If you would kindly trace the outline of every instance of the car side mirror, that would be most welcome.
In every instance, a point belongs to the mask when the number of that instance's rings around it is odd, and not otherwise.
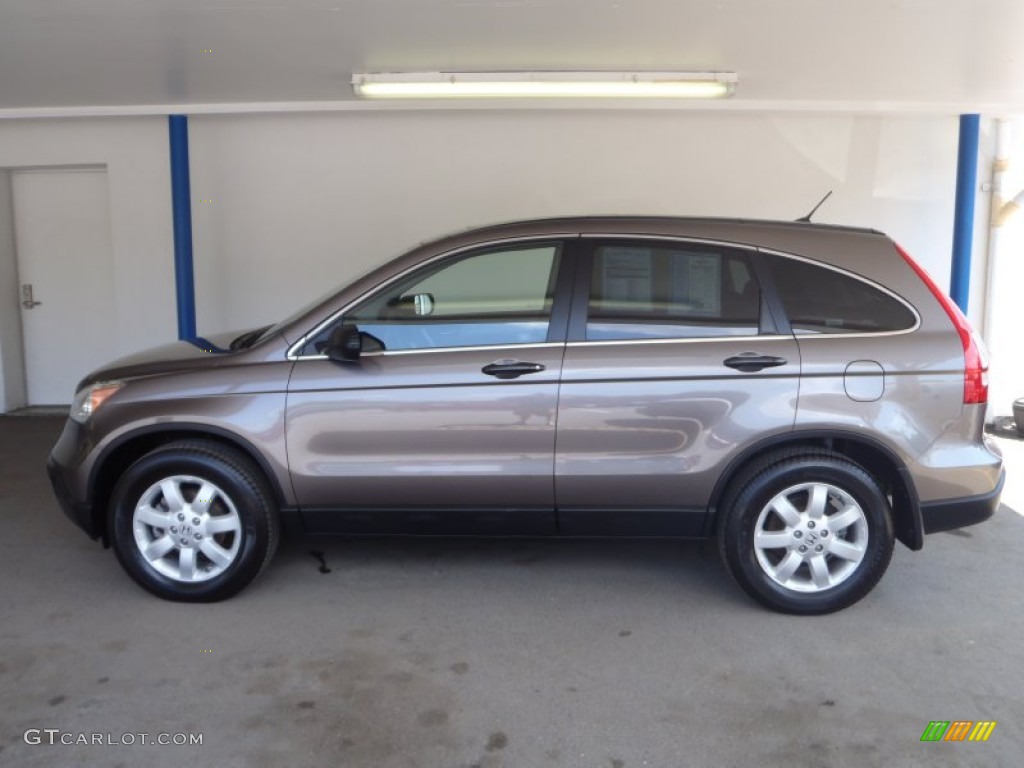
[[[432,314],[434,310],[434,298],[432,294],[428,293],[419,293],[412,296],[415,314],[418,316],[427,316]]]
[[[427,316],[432,314],[434,310],[434,296],[430,293],[416,293],[414,294],[408,294],[394,298],[388,302],[388,306],[402,310],[412,309],[414,316]]]
[[[356,325],[347,323],[342,323],[331,332],[325,352],[329,359],[336,362],[354,362],[359,360],[362,352],[363,342],[361,333]]]

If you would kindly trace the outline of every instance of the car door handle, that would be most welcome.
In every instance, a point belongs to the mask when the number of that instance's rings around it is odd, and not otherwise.
[[[484,366],[481,370],[485,374],[490,375],[500,379],[512,379],[527,374],[537,373],[545,370],[545,366],[541,364],[532,362],[526,362],[515,360],[500,360]]]
[[[722,362],[726,366],[744,372],[755,372],[766,368],[784,365],[788,362],[785,358],[773,356],[761,355],[754,353],[743,353],[739,355],[730,357]]]

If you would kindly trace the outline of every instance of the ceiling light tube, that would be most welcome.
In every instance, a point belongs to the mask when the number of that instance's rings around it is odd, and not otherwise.
[[[453,98],[718,98],[730,96],[736,87],[738,76],[731,72],[478,72],[438,73],[395,73],[353,74],[352,85],[356,95],[366,98],[394,98],[417,99]]]

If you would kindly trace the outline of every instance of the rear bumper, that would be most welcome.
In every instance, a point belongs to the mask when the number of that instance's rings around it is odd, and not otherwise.
[[[1001,470],[997,487],[993,491],[981,495],[924,503],[920,504],[924,530],[926,534],[950,530],[980,523],[990,518],[999,506],[999,501],[1005,480],[1005,470]]]

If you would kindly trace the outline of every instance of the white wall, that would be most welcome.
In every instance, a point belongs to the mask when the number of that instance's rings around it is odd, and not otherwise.
[[[957,118],[925,117],[773,116],[655,112],[472,111],[245,116],[202,116],[190,118],[198,325],[201,332],[270,322],[332,287],[424,240],[469,227],[526,217],[587,213],[742,216],[793,219],[804,214],[830,189],[836,191],[814,220],[875,227],[891,233],[948,286],[957,139]]]
[[[350,278],[424,240],[469,227],[526,217],[592,213],[740,216],[792,219],[804,214],[831,188],[835,193],[815,217],[815,221],[876,227],[894,236],[948,286],[958,123],[955,117],[768,115],[650,111],[503,111],[405,111],[191,117],[190,132],[198,327],[201,334],[271,322]],[[86,164],[104,164],[109,170],[118,332],[111,349],[118,355],[176,337],[167,123],[159,117],[0,121],[0,168]]]
[[[108,345],[112,357],[176,338],[176,328],[167,118],[122,118],[118,119],[16,120],[0,121],[0,169],[58,166],[99,165],[107,166],[110,194],[116,333]],[[0,274],[0,301],[11,292],[12,274]],[[75,318],[68,319],[69,339],[73,339]],[[24,403],[7,402],[7,409]]]
[[[1024,326],[1024,225],[1024,210],[1017,210],[1000,229],[993,282],[988,291],[993,310],[991,327],[985,329],[985,336],[991,356],[990,381],[990,416],[1011,415],[1013,401],[1024,396],[1024,345],[1021,341],[1021,330]],[[1007,152],[1010,162],[1004,174],[1003,198],[1009,201],[1024,190],[1024,119],[1017,119],[1010,122],[1010,145]],[[989,165],[984,174],[982,182],[991,181]],[[990,140],[987,160],[991,163],[992,148]],[[987,216],[980,226],[987,228],[989,223]],[[982,328],[982,323],[976,323],[975,328]]]

